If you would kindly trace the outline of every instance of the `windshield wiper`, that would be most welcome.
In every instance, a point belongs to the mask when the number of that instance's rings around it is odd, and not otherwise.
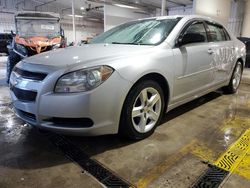
[[[122,44],[135,45],[141,45],[138,43],[128,42],[124,43],[120,42],[112,42],[112,44]]]

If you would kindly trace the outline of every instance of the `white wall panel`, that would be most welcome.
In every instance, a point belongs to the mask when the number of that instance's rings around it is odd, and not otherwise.
[[[94,25],[90,26],[91,25],[76,25],[76,42],[80,42],[82,40],[86,40],[88,38],[92,38],[99,34],[103,32],[103,24],[101,23],[96,23],[88,22]],[[63,27],[65,34],[66,39],[67,37],[67,43],[69,43],[73,41],[72,23],[62,23],[62,29]],[[85,21],[84,23],[86,23]]]
[[[14,19],[14,14],[8,13],[0,13],[0,33],[10,33],[12,29],[14,32],[15,28]]]
[[[243,0],[239,0],[237,1],[233,1],[231,2],[231,6],[230,17],[228,23],[228,28],[234,35],[238,37],[241,36],[242,26],[244,17],[245,3]]]
[[[193,7],[191,6],[187,6],[185,7],[181,7],[169,8],[168,15],[189,15],[193,14]]]
[[[105,31],[110,29],[125,22],[132,21],[130,20],[135,20],[141,18],[149,17],[151,15],[149,14],[143,14],[136,12],[139,10],[125,8],[121,8],[116,6],[106,5],[104,5],[104,29]]]
[[[219,21],[225,25],[226,27],[228,24],[228,22],[230,14],[231,4],[231,0],[194,0],[194,10],[195,14],[203,15],[211,17]]]
[[[248,0],[246,1],[245,12],[243,24],[242,33],[243,38],[244,37],[249,37],[250,39],[250,0]]]

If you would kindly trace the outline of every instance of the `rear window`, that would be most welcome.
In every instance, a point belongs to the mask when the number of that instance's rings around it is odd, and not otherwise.
[[[207,23],[209,31],[208,32],[209,41],[211,42],[215,42],[224,41],[228,40],[229,35],[227,38],[224,28],[222,26],[210,23]]]

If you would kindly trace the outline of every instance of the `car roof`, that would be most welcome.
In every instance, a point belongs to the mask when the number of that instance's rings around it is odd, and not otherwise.
[[[139,19],[138,20],[156,19],[159,20],[170,19],[174,19],[181,18],[186,20],[184,21],[186,21],[194,19],[201,19],[211,22],[222,25],[224,25],[218,21],[213,19],[210,17],[199,15],[175,15],[173,16],[165,16],[151,17],[147,18]]]

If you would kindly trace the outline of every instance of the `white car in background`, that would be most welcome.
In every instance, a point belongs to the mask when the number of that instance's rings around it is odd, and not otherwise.
[[[48,52],[27,58],[18,63],[12,72],[10,84],[12,99],[17,115],[25,121],[40,128],[71,135],[92,135],[115,134],[119,132],[133,139],[142,139],[152,134],[159,123],[163,113],[216,89],[221,88],[230,93],[235,93],[239,86],[244,65],[246,52],[244,44],[237,39],[225,28],[217,22],[209,18],[198,16],[169,16],[143,19],[126,23],[112,29],[94,38],[91,43],[80,47],[71,47]]]

